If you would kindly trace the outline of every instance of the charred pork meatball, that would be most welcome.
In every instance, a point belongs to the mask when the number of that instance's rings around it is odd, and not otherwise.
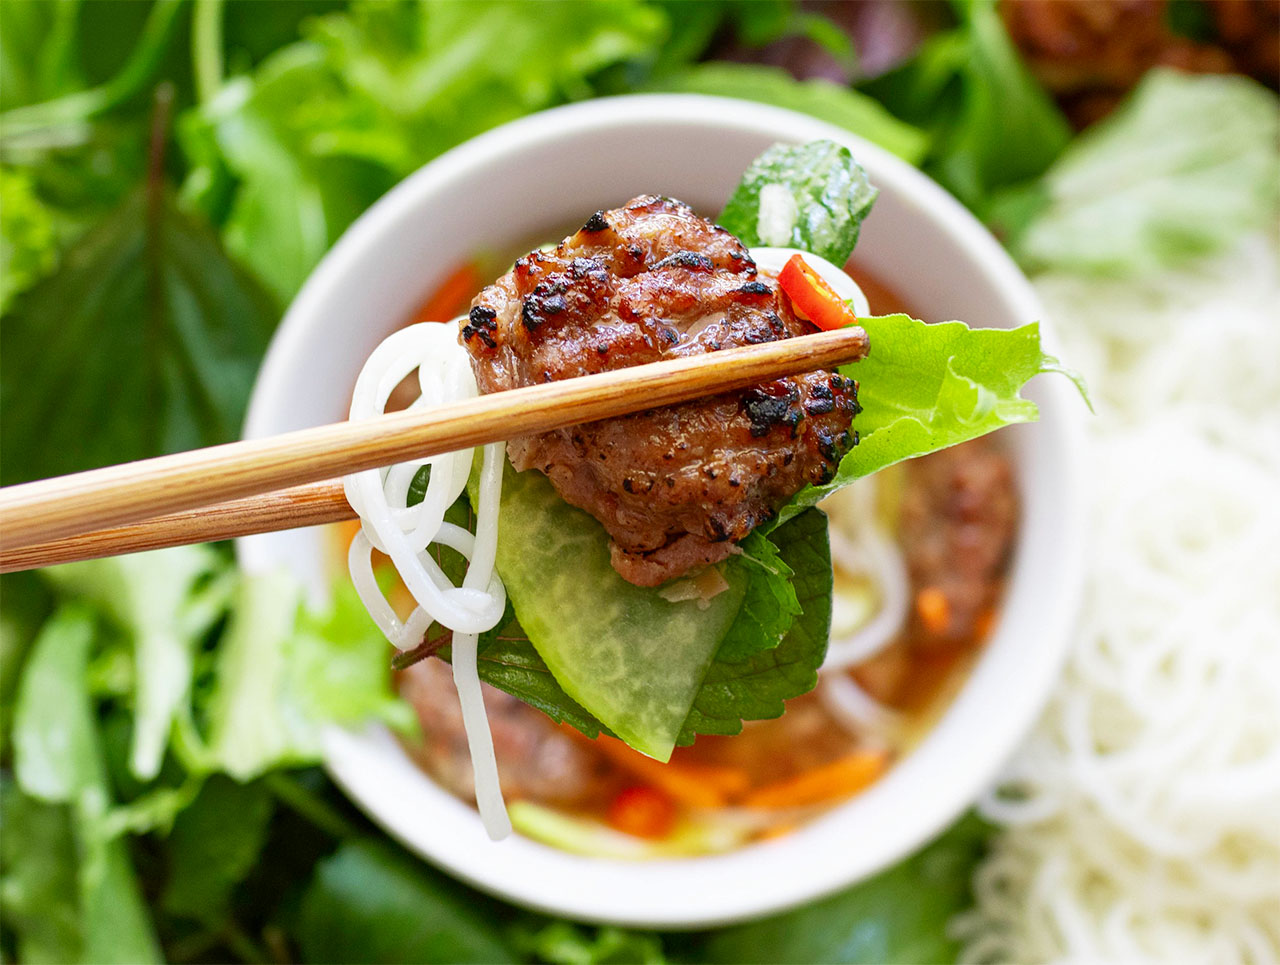
[[[845,452],[858,441],[850,422],[858,410],[855,381],[821,370],[697,402],[662,408],[511,441],[507,451],[516,470],[535,468],[545,473],[565,500],[591,513],[609,531],[613,567],[632,584],[652,586],[727,557],[739,541],[805,484],[828,481]],[[774,278],[761,273],[737,238],[694,214],[687,204],[645,195],[621,208],[592,215],[584,227],[553,250],[532,252],[477,297],[461,333],[482,392],[494,392],[671,358],[791,337],[813,330],[798,317]]]

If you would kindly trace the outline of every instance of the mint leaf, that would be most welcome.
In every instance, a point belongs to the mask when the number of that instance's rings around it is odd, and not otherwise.
[[[1018,394],[1025,383],[1039,373],[1058,371],[1075,378],[1041,350],[1038,322],[1011,329],[972,329],[963,322],[927,323],[899,314],[858,319],[870,338],[871,350],[866,358],[842,369],[843,374],[858,380],[861,412],[853,422],[862,440],[844,458],[833,480],[822,486],[806,486],[781,509],[777,522],[783,522],[837,489],[897,462],[963,442],[1011,424],[1038,419],[1038,406]]]
[[[792,581],[793,571],[782,558],[776,546],[760,531],[752,531],[740,543],[747,582],[741,608],[716,652],[716,660],[734,662],[742,660],[755,653],[778,646],[801,610]]]
[[[837,265],[843,265],[855,247],[861,223],[869,212],[877,193],[848,149],[831,141],[821,140],[798,146],[774,145],[753,161],[717,221],[748,246],[767,245],[798,248],[820,256]],[[762,239],[759,232],[761,191],[770,184],[782,186],[789,192],[795,205],[795,219],[788,238]]]
[[[802,512],[769,534],[782,559],[793,572],[792,585],[801,610],[779,646],[736,660],[723,659],[720,653],[707,672],[678,738],[681,745],[692,743],[696,734],[739,734],[744,720],[777,718],[785,711],[784,701],[811,691],[817,682],[817,672],[826,654],[830,628],[833,574],[829,548],[827,516],[817,509]]]
[[[0,331],[0,407],[5,413],[5,430],[0,440],[0,459],[6,484],[227,441],[238,436],[248,394],[276,315],[272,303],[249,277],[227,259],[213,233],[178,211],[168,196],[134,194],[66,254],[62,269],[20,296]]]

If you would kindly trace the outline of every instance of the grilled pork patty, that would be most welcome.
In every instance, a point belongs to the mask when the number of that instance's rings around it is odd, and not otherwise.
[[[797,336],[815,329],[797,316],[774,278],[758,271],[746,248],[732,235],[695,214],[686,204],[667,198],[644,195],[615,210],[595,212],[580,230],[550,251],[533,251],[477,296],[461,334],[482,393],[490,393],[671,358]],[[827,482],[857,437],[850,424],[857,410],[857,383],[830,371],[818,371],[707,399],[512,440],[507,451],[516,470],[542,470],[565,500],[595,516],[610,534],[613,567],[632,584],[653,586],[729,556],[737,543],[804,485]]]

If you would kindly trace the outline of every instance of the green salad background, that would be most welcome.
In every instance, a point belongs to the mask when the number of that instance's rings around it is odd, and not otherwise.
[[[1223,248],[1270,219],[1277,196],[1275,95],[1248,78],[1150,71],[1111,117],[1078,134],[1021,62],[991,1],[919,6],[928,37],[890,70],[864,78],[855,45],[833,21],[787,2],[538,2],[337,3],[308,0],[156,0],[149,2],[4,0],[0,23],[0,483],[12,483],[236,438],[259,359],[285,306],[325,251],[360,213],[400,179],[452,146],[505,121],[564,102],[633,91],[690,91],[741,97],[803,110],[877,142],[935,177],[995,228],[1026,268],[1130,278]],[[557,921],[504,905],[440,874],[390,840],[349,805],[318,767],[320,726],[374,719],[411,730],[413,713],[391,693],[385,643],[349,590],[315,613],[284,578],[241,575],[221,544],[88,563],[0,578],[0,957],[25,963],[161,961],[940,962],[958,952],[946,923],[969,904],[969,882],[988,829],[965,818],[925,850],[865,883],[789,914],[710,933],[660,935]],[[753,51],[800,38],[859,81],[794,80],[782,68],[742,62]]]

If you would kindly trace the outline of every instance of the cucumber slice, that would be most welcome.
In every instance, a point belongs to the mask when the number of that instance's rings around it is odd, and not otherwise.
[[[667,602],[652,588],[637,587],[623,580],[610,565],[607,534],[592,516],[565,503],[542,473],[532,470],[517,474],[508,464],[504,475],[496,566],[524,631],[564,691],[629,745],[658,760],[667,761],[718,646],[742,605],[747,581],[739,566],[722,565],[729,588],[708,601]]]

